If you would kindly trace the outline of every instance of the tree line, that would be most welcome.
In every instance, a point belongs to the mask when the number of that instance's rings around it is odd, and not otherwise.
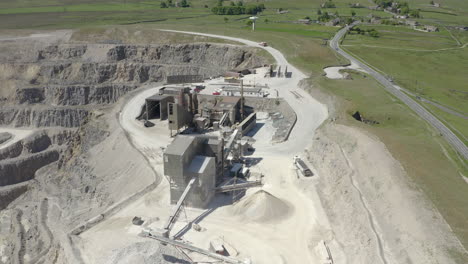
[[[398,8],[399,9],[399,13],[403,15],[408,15],[415,18],[419,18],[420,14],[419,10],[411,9],[410,8],[408,2],[402,2],[390,0],[375,0],[374,2],[379,6],[385,9],[386,8],[390,7],[392,10],[392,12],[397,12]]]
[[[211,9],[212,13],[213,13],[217,15],[234,15],[249,14],[254,15],[264,10],[265,9],[265,5],[263,3],[258,5],[247,5],[246,7],[242,1],[235,3],[231,1],[229,6],[223,6],[223,1],[219,0],[217,6],[216,6]]]
[[[190,7],[190,3],[186,0],[182,0],[176,4],[171,0],[167,0],[167,3],[166,1],[162,1],[160,5],[161,8],[177,7],[184,7],[182,8]]]
[[[350,29],[350,32],[351,34],[354,33],[362,35],[366,35],[366,34],[372,37],[377,38],[380,36],[379,32],[376,30],[372,28],[373,29],[366,29],[368,30],[361,29],[358,27],[354,27]]]

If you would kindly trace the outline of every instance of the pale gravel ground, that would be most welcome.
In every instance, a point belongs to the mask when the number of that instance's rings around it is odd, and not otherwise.
[[[311,161],[322,175],[327,175],[320,178],[320,195],[324,203],[336,239],[346,253],[347,263],[455,263],[447,250],[465,251],[440,214],[415,185],[409,181],[408,177],[398,161],[393,158],[384,145],[373,136],[359,129],[340,125],[328,124],[316,134],[318,139],[309,153]]]
[[[6,148],[7,147],[19,141],[24,139],[32,134],[35,130],[29,129],[24,129],[8,128],[4,128],[0,127],[0,133],[10,133],[13,137],[0,145],[0,149]]]
[[[250,258],[256,263],[316,263],[318,259],[313,248],[322,239],[319,233],[327,233],[328,221],[318,199],[311,199],[298,190],[299,186],[297,175],[292,164],[292,157],[296,154],[300,154],[311,141],[313,132],[327,117],[326,107],[318,102],[298,87],[298,83],[306,76],[287,63],[283,56],[278,51],[268,47],[283,67],[288,64],[288,71],[292,73],[292,78],[279,78],[263,79],[260,83],[267,83],[273,89],[277,89],[282,97],[286,99],[297,114],[298,122],[291,134],[290,140],[279,144],[272,144],[267,140],[263,142],[255,155],[262,157],[262,162],[253,169],[266,175],[264,189],[272,195],[272,199],[261,199],[256,206],[267,211],[276,209],[276,202],[282,209],[286,203],[289,208],[286,215],[267,221],[254,221],[228,206],[222,206],[204,218],[200,224],[208,230],[200,233],[191,230],[184,237],[199,247],[207,248],[210,238],[218,236],[225,237],[240,253],[239,258]],[[99,263],[118,248],[120,249],[130,241],[134,240],[140,229],[131,225],[131,218],[136,215],[152,218],[159,217],[163,221],[157,221],[151,226],[160,227],[169,214],[168,182],[164,180],[157,188],[114,216],[81,235],[84,254],[88,256],[89,263]],[[146,154],[153,168],[162,175],[161,147],[165,147],[171,141],[165,123],[156,122],[156,126],[150,129],[144,128],[142,123],[135,120],[146,97],[155,93],[158,88],[154,88],[142,92],[134,97],[125,105],[119,117],[122,127],[130,136],[136,147]],[[190,208],[187,212],[188,219],[194,219],[204,211]],[[173,232],[186,226],[181,216]],[[293,95],[292,90],[304,96],[299,99]],[[252,189],[244,199],[248,199],[256,190]],[[316,238],[311,244],[310,237]],[[122,234],[122,230],[127,230],[126,234]],[[239,222],[243,223],[239,229]],[[253,199],[257,200],[255,194]]]
[[[14,35],[8,36],[8,33],[3,35],[3,37],[0,37],[0,41],[32,41],[38,44],[68,41],[71,37],[72,35],[72,31],[70,30],[56,30],[58,31],[53,31],[46,33],[35,33],[27,35]]]
[[[326,218],[320,207],[320,201],[311,199],[299,191],[301,179],[297,179],[295,170],[289,157],[273,155],[264,159],[254,170],[261,171],[265,174],[265,185],[263,189],[272,195],[267,197],[257,194],[258,189],[251,189],[239,203],[233,206],[229,205],[220,207],[203,219],[199,224],[206,230],[202,233],[191,230],[182,238],[197,246],[207,249],[209,241],[216,237],[222,237],[240,252],[238,259],[250,258],[255,263],[311,263],[317,263],[317,258],[312,248],[323,238],[321,234],[328,233]],[[132,243],[146,240],[137,236],[142,228],[131,225],[131,219],[136,215],[141,216],[145,219],[161,219],[149,225],[153,228],[161,228],[169,213],[167,184],[163,184],[159,188],[143,197],[131,205],[89,231],[81,235],[83,248],[82,252],[88,257],[89,263],[100,263],[125,247]],[[174,227],[173,234],[184,228],[186,224],[201,215],[205,211],[198,209],[191,209],[187,208]],[[264,213],[256,218],[246,206],[247,202],[254,208],[261,209]],[[247,210],[242,211],[239,207],[243,207]],[[220,197],[217,202],[223,202]]]
[[[324,68],[324,72],[325,72],[327,78],[332,79],[343,79],[344,77],[344,75],[339,71],[347,69],[356,70],[357,70],[365,73],[366,71],[361,68],[356,64],[352,62],[351,61],[351,65],[347,66],[342,66],[330,67]]]

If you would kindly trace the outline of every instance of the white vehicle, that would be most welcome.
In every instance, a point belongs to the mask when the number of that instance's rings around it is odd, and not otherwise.
[[[250,170],[248,168],[244,167],[241,172],[241,173],[244,178],[248,178],[248,177],[250,174]]]
[[[305,163],[305,162],[301,160],[298,156],[295,156],[294,159],[294,163],[298,170],[306,177],[314,176],[312,172]]]

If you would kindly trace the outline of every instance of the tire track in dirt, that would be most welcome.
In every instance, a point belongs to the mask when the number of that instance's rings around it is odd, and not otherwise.
[[[376,238],[378,246],[379,255],[381,259],[383,264],[388,264],[387,260],[386,260],[383,246],[382,241],[382,240],[376,229],[376,224],[372,215],[365,201],[362,193],[353,177],[355,173],[355,171],[350,161],[342,148],[340,146],[340,150],[342,154],[345,159],[348,166],[351,170],[351,171],[348,175],[350,179],[351,183],[353,187],[357,192],[359,196],[361,203],[367,214],[370,227]]]

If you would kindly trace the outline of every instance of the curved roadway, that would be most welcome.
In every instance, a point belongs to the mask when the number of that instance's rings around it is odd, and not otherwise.
[[[340,48],[339,43],[342,38],[354,24],[349,25],[339,31],[330,42],[330,47],[352,62],[358,65],[365,70],[381,84],[382,84],[387,91],[402,101],[420,117],[425,120],[441,133],[446,140],[453,146],[453,148],[467,160],[468,160],[468,147],[446,126],[438,119],[427,110],[414,100],[399,89],[391,82],[381,74],[377,72],[365,64],[355,58]]]

